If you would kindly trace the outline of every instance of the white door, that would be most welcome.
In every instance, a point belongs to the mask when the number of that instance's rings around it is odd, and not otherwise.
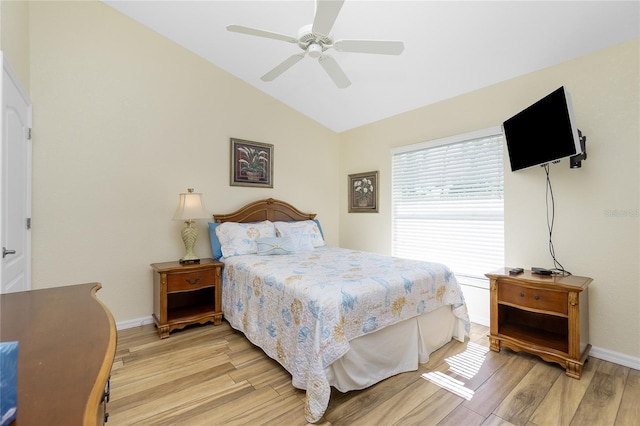
[[[31,237],[30,228],[31,206],[31,164],[32,160],[31,129],[31,103],[24,89],[9,66],[4,56],[0,51],[3,73],[0,88],[2,103],[2,114],[0,120],[0,128],[2,132],[2,146],[0,166],[1,207],[0,212],[0,236],[3,257],[0,272],[0,293],[31,290]]]

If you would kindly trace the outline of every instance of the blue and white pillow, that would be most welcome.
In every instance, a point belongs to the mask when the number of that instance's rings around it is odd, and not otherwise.
[[[321,232],[316,222],[312,220],[304,220],[306,221],[282,222],[283,221],[273,222],[276,228],[279,236],[284,237],[290,237],[293,241],[295,246],[301,250],[308,249],[309,242],[312,248],[323,246],[325,243]]]
[[[218,225],[215,229],[215,233],[220,244],[222,257],[227,257],[257,253],[257,245],[256,240],[260,238],[276,237],[276,230],[273,222],[267,220],[262,222],[250,223],[244,223],[226,222]]]
[[[287,237],[270,237],[266,238],[260,238],[256,240],[257,246],[257,255],[283,255],[290,254],[295,252],[295,248],[291,238]]]

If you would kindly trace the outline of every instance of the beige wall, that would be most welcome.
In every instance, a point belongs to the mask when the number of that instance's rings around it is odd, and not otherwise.
[[[29,77],[30,73],[29,58],[29,3],[24,1],[12,1],[2,0],[0,3],[0,48],[10,64],[12,69],[20,80],[24,88],[29,92]]]
[[[390,210],[390,148],[493,126],[564,83],[573,95],[578,124],[588,138],[589,158],[580,170],[569,170],[566,161],[551,168],[556,202],[555,248],[558,256],[568,270],[595,278],[591,290],[591,341],[597,347],[640,358],[639,208],[638,39],[544,70],[338,135],[328,130],[98,2],[31,2],[28,7],[1,1],[0,45],[34,101],[33,288],[39,288],[91,281],[104,283],[99,294],[119,322],[148,317],[153,309],[150,263],[180,258],[184,251],[178,234],[182,224],[171,221],[179,193],[191,186],[203,192],[208,212],[225,212],[263,196],[287,200],[304,210],[318,212],[329,243],[390,254],[391,217]],[[546,237],[543,173],[540,169],[505,175],[506,264],[525,266],[550,266]],[[229,137],[237,137],[275,144],[275,189],[229,187]],[[347,214],[346,174],[379,169],[381,185],[380,214]],[[487,291],[469,288],[465,292],[475,317],[488,317]],[[202,256],[211,255],[204,220],[196,252]]]
[[[589,291],[590,301],[591,343],[599,348],[638,358],[640,354],[640,234],[638,213],[640,188],[639,77],[639,40],[636,39],[565,63],[341,134],[340,177],[340,246],[390,254],[391,246],[390,186],[391,172],[391,148],[500,125],[504,120],[561,85],[565,85],[572,95],[578,126],[587,137],[588,158],[581,169],[570,170],[567,160],[550,167],[556,210],[553,240],[557,257],[568,271],[595,279]],[[505,259],[506,265],[554,267],[548,249],[545,199],[545,174],[541,168],[511,173],[505,151]],[[348,214],[346,184],[348,173],[380,170],[380,214]],[[488,315],[488,294],[486,290],[470,289],[464,291],[476,316]]]
[[[256,199],[271,197],[287,200],[304,211],[317,212],[329,243],[338,244],[337,188],[338,184],[337,135],[100,2],[32,2],[30,7],[31,95],[34,106],[33,191],[33,289],[93,281],[102,282],[103,288],[98,294],[119,322],[151,316],[152,308],[152,277],[149,263],[179,259],[185,252],[179,234],[183,223],[172,221],[179,194],[191,186],[203,193],[206,210],[211,213],[226,213]],[[229,141],[230,136],[274,144],[274,189],[235,187],[229,185]],[[202,257],[211,256],[206,220],[198,222],[200,233],[195,252]]]

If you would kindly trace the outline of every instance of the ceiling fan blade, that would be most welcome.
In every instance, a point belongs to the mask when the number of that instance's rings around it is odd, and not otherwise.
[[[344,2],[344,0],[316,0],[315,12],[315,16],[312,28],[312,32],[316,34],[329,35]]]
[[[332,57],[324,55],[319,58],[318,60],[320,64],[334,82],[338,88],[344,88],[348,87],[351,83],[346,75],[336,61]]]
[[[366,53],[378,54],[397,55],[401,54],[404,49],[404,44],[400,41],[387,41],[365,40],[341,40],[334,42],[333,47],[337,50],[343,52]]]
[[[228,31],[246,34],[256,36],[280,40],[292,43],[296,43],[298,42],[297,38],[277,33],[246,27],[238,25],[230,25],[226,27]]]
[[[302,53],[291,56],[261,77],[262,81],[272,81],[294,65],[302,59],[303,59],[306,54]]]

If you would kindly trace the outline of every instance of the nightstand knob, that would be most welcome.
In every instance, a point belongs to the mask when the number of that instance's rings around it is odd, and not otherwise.
[[[538,295],[534,295],[534,299],[537,300],[541,299],[540,298],[540,296]]]
[[[200,279],[200,277],[197,277],[193,280],[192,280],[189,278],[186,279],[187,283],[192,284],[190,285],[195,285]]]
[[[521,291],[519,295],[521,296],[519,297],[523,297],[526,295],[522,292]]]

